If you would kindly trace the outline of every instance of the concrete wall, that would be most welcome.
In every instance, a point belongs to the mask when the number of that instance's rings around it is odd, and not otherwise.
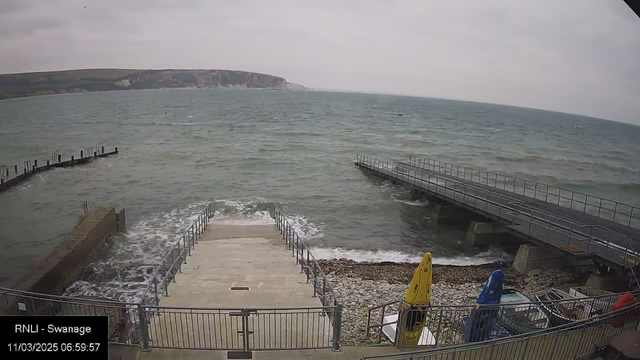
[[[62,294],[65,288],[75,281],[81,276],[85,266],[93,259],[98,251],[104,246],[107,236],[116,229],[116,213],[113,207],[96,207],[91,208],[88,213],[82,216],[72,231],[37,265],[13,287],[14,289],[51,294]]]
[[[520,247],[512,265],[516,270],[522,274],[525,274],[531,270],[539,268],[543,269],[559,267],[568,264],[568,260],[566,256],[534,245],[526,244],[520,245]]]

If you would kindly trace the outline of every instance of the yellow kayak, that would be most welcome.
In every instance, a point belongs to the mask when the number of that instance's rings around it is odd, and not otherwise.
[[[424,256],[415,272],[404,299],[403,306],[403,310],[416,309],[425,309],[430,304],[430,300],[432,280],[432,257],[429,251]],[[421,311],[404,311],[406,317],[403,322],[405,330],[404,333],[404,345],[417,345],[421,335],[424,325],[424,318],[427,312]]]

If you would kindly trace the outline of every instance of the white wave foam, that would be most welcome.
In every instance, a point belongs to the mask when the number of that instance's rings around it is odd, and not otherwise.
[[[113,242],[108,250],[108,257],[95,261],[88,265],[82,280],[77,281],[64,291],[66,296],[94,296],[129,302],[136,302],[140,300],[154,270],[171,248],[181,237],[187,229],[196,219],[207,202],[198,202],[189,205],[185,208],[154,214],[144,217],[128,229],[126,234],[109,240]]]
[[[324,231],[325,225],[321,223],[317,223],[301,215],[291,215],[287,217],[291,224],[295,232],[303,241],[307,241],[322,237],[324,236]]]
[[[378,250],[374,251],[337,248],[324,248],[316,247],[311,249],[312,254],[318,259],[336,259],[345,258],[359,262],[402,262],[417,263],[421,261],[423,254],[418,255],[405,253],[393,250]],[[433,255],[433,264],[440,265],[465,266],[487,264],[499,261],[509,261],[513,258],[500,248],[491,248],[484,252],[471,256],[438,257],[437,255]]]
[[[394,199],[394,201],[402,203],[407,205],[414,206],[423,206],[421,207],[427,206],[430,204],[429,203],[426,199],[422,200],[410,201],[408,200]]]
[[[267,200],[259,197],[249,197],[238,200],[232,200],[224,199],[214,201],[214,214],[213,223],[220,225],[273,225],[275,222],[270,213],[271,205]]]
[[[202,122],[177,122],[173,123],[163,122],[158,122],[160,123],[153,122],[152,125],[171,126],[192,126],[203,125],[207,125],[210,123]]]
[[[267,211],[261,211],[250,214],[234,214],[224,215],[217,211],[214,214],[213,223],[217,225],[275,225],[275,220],[271,216],[271,214]]]

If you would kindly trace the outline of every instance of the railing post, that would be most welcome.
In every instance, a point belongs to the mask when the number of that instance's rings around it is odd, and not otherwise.
[[[139,322],[141,330],[141,351],[150,351],[149,346],[148,322],[146,316],[146,314],[143,305],[138,305],[138,312]]]
[[[166,268],[166,263],[164,259],[163,260],[163,268],[165,276],[164,275],[163,281],[165,289],[165,296],[169,296],[168,290],[167,277],[168,276]]]
[[[308,269],[309,263],[309,258],[310,254],[309,253],[309,249],[307,249],[307,255],[306,264]],[[306,283],[309,283],[309,273],[307,270]]]
[[[340,343],[341,331],[342,306],[343,305],[339,304],[335,306],[333,330],[334,330],[333,337],[333,351],[340,351],[341,347]]]
[[[170,250],[171,254],[171,266],[170,268],[175,266],[176,262],[173,258],[173,249]],[[172,275],[171,279],[171,281],[172,279],[174,284],[176,281],[176,277]],[[180,244],[179,242],[178,244]]]
[[[157,278],[155,275],[153,280],[154,282],[155,295],[156,305],[159,305],[159,297],[157,285]]]
[[[441,307],[440,310],[438,322],[437,331],[435,336],[435,340],[434,347],[436,347],[438,346],[438,342],[441,329],[441,323],[443,315],[444,307]]]
[[[188,247],[187,248],[186,242],[185,235],[182,236],[183,245],[183,249],[187,249],[188,248],[188,255],[191,256],[191,251],[190,247]],[[184,259],[184,264],[187,264],[187,256],[185,256]]]
[[[295,235],[296,247],[298,251],[294,252],[296,253],[296,264],[301,264],[301,261],[299,259],[300,256],[299,251],[299,237]],[[302,268],[301,271],[302,273]],[[303,250],[304,252],[304,249]]]
[[[326,285],[326,276],[323,276],[322,293],[322,297],[321,302],[323,305],[323,306],[327,305],[325,303]]]
[[[317,295],[317,285],[318,287],[317,280],[317,264],[318,263],[314,262],[313,271],[314,272],[313,279],[313,286],[314,290],[313,297],[316,297]]]
[[[396,325],[396,331],[395,348],[402,350],[404,346],[405,328],[406,322],[406,318],[409,310],[403,308],[402,302],[400,302],[399,316]]]

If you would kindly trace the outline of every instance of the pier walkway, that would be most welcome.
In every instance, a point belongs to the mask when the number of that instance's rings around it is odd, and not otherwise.
[[[581,259],[591,259],[615,268],[624,269],[636,264],[640,250],[640,209],[617,202],[508,176],[425,159],[412,159],[407,162],[389,162],[358,155],[355,164],[359,167],[369,170],[434,197],[505,225],[508,230],[515,235],[537,245],[556,248]]]

